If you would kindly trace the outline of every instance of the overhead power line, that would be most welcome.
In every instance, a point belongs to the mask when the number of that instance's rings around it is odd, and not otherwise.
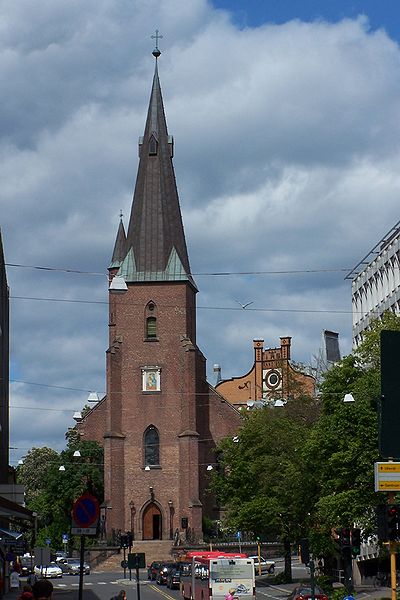
[[[274,308],[266,308],[246,307],[244,310],[243,307],[209,306],[198,306],[197,309],[202,310],[215,310],[249,312],[274,312],[297,313],[321,313],[344,314],[350,314],[358,312],[356,311],[347,310],[341,309],[292,309],[288,308],[284,309]],[[11,295],[10,299],[14,300],[18,299],[23,300],[42,301],[64,303],[76,303],[108,305],[108,301],[95,301],[85,300],[39,297],[17,296]],[[163,304],[163,308],[176,308],[179,306],[175,304],[172,305]],[[135,303],[129,303],[119,302],[126,305],[135,306]]]
[[[190,273],[191,277],[206,276],[223,276],[246,275],[275,275],[298,274],[340,273],[349,271],[350,267],[328,268],[306,269],[292,269],[248,271],[221,271],[199,272]],[[29,265],[13,263],[4,263],[8,267],[12,267],[33,269],[54,272],[71,273],[106,277],[109,275],[104,272],[94,272],[68,268],[58,267],[53,267],[34,265]]]

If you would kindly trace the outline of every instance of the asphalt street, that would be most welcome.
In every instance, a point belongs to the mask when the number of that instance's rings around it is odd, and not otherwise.
[[[127,600],[181,600],[180,590],[172,590],[148,580],[146,570],[140,571],[139,595],[134,571],[132,574],[132,580],[129,579],[129,571],[126,572],[126,579],[123,570],[115,572],[97,570],[88,575],[84,576],[83,596],[84,600],[109,600],[118,593],[121,589],[125,589],[127,594]],[[263,576],[256,579],[256,590],[257,600],[285,600],[297,583],[277,585],[271,585],[271,576]],[[61,578],[52,580],[54,587],[54,600],[78,600],[79,586],[79,576],[69,576],[65,575]],[[357,600],[367,600],[377,598],[390,598],[390,588],[384,588],[376,589],[365,587],[359,589],[356,594]],[[297,581],[309,579],[305,568],[298,564],[293,564],[293,576]],[[5,595],[5,600],[17,600],[21,591],[14,590]],[[277,565],[277,572],[282,571],[283,565],[280,561]]]

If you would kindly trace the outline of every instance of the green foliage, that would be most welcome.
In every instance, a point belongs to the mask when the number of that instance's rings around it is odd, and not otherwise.
[[[17,468],[17,482],[26,486],[26,503],[28,508],[36,512],[38,516],[38,533],[36,542],[42,544],[46,538],[51,538],[53,548],[60,548],[62,544],[62,533],[70,532],[71,520],[71,512],[74,501],[84,492],[88,491],[98,498],[101,503],[103,499],[103,449],[96,442],[86,441],[80,441],[75,435],[68,438],[69,444],[67,449],[59,453],[49,448],[33,448],[24,459],[24,464]],[[73,456],[75,450],[79,450],[81,457]],[[58,470],[61,465],[65,467],[64,471]]]
[[[245,421],[238,435],[240,441],[225,440],[218,446],[219,472],[214,474],[212,484],[225,511],[226,525],[269,537],[277,537],[295,542],[301,537],[309,537],[311,550],[315,556],[328,556],[336,553],[331,533],[333,528],[359,524],[365,539],[374,529],[374,507],[382,501],[381,495],[374,492],[373,465],[378,459],[378,420],[377,409],[380,396],[380,333],[382,329],[400,330],[400,318],[388,311],[380,320],[373,321],[360,347],[325,374],[318,400],[299,395],[288,402],[283,410],[266,408],[252,412]],[[352,393],[355,403],[342,403],[346,393]]]

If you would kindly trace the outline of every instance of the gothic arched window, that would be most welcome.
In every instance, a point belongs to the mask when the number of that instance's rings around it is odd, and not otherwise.
[[[156,305],[153,301],[149,301],[146,306],[145,311],[145,333],[144,331],[145,339],[152,341],[159,339],[157,337],[157,309]]]
[[[159,435],[157,429],[152,425],[145,430],[144,436],[144,462],[145,466],[157,466],[160,464],[159,457]]]
[[[146,338],[149,339],[153,339],[157,337],[157,322],[156,318],[151,316],[152,317],[147,317],[146,322]]]

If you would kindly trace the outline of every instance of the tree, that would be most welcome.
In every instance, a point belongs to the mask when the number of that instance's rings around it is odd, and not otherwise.
[[[27,492],[27,506],[38,514],[38,527],[37,543],[43,544],[46,538],[52,539],[53,548],[62,547],[62,534],[70,531],[71,521],[71,514],[73,503],[84,491],[88,491],[97,497],[100,503],[103,499],[103,449],[97,442],[87,441],[81,441],[74,434],[67,435],[68,447],[60,453],[48,448],[32,449],[27,455],[22,466],[18,467],[17,474],[18,482],[26,486]],[[80,451],[80,457],[73,457],[76,450]],[[62,465],[64,470],[59,471]]]
[[[303,479],[304,470],[301,448],[309,434],[312,423],[318,413],[316,400],[303,395],[288,402],[285,408],[264,408],[251,413],[238,434],[239,443],[227,438],[218,447],[219,469],[213,480],[213,485],[220,502],[227,508],[227,523],[236,529],[251,531],[256,535],[273,539],[280,538],[283,542],[287,559],[285,563],[287,576],[291,578],[290,544],[301,537],[303,524],[307,522],[312,497],[308,492],[308,482]]]
[[[213,486],[226,510],[227,523],[234,528],[251,530],[255,534],[279,537],[288,543],[296,541],[302,536],[310,536],[312,552],[316,555],[333,553],[332,528],[351,526],[355,523],[362,528],[365,537],[374,530],[374,507],[383,501],[382,495],[374,492],[374,464],[378,459],[378,404],[380,396],[380,333],[381,329],[400,330],[400,317],[388,312],[381,319],[372,321],[360,347],[325,374],[318,398],[296,397],[289,401],[284,409],[265,408],[251,413],[238,434],[241,443],[225,440],[219,445],[220,468],[213,481]],[[342,403],[346,393],[352,393],[355,403]]]

